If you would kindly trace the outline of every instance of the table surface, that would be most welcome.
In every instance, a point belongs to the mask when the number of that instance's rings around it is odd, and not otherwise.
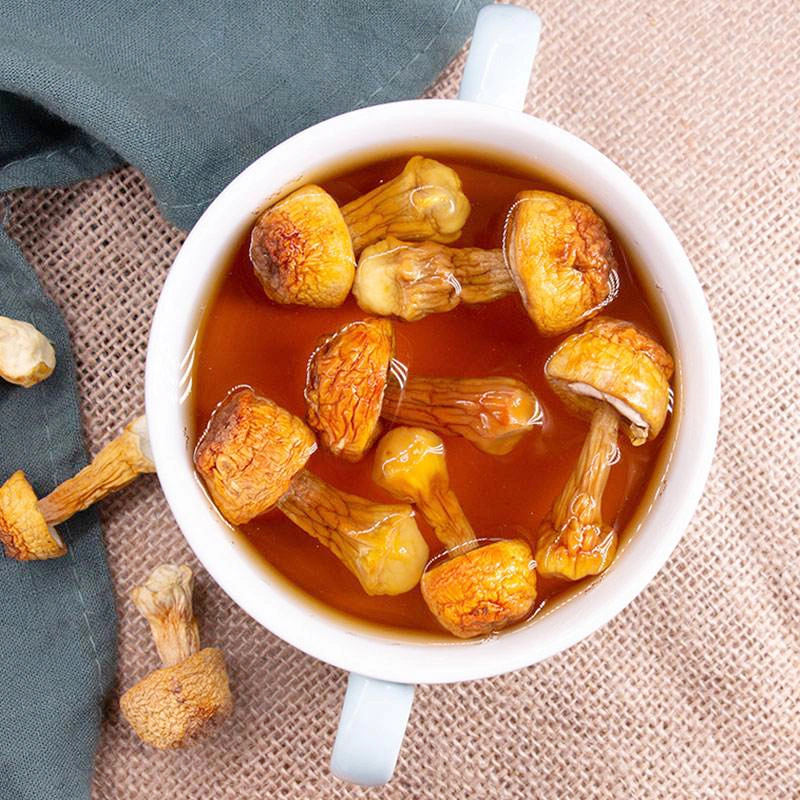
[[[800,11],[794,0],[755,3],[601,0],[588,4],[543,0],[535,4],[545,24],[527,109],[588,140],[626,169],[659,206],[685,246],[706,291],[720,341],[724,396],[718,452],[704,499],[686,536],[665,568],[639,598],[600,633],[545,663],[489,681],[419,689],[394,783],[369,795],[387,798],[501,797],[506,798],[786,798],[800,796],[798,699],[800,695],[800,417],[794,396],[800,382],[800,145]],[[166,507],[155,478],[149,476],[101,506],[120,615],[119,689],[143,677],[155,663],[146,626],[127,600],[128,592],[157,562],[188,561],[198,572],[197,608],[204,640],[226,651],[236,700],[236,713],[215,738],[189,752],[161,753],[143,747],[120,718],[115,697],[108,708],[94,783],[95,798],[343,798],[368,795],[331,777],[326,769],[344,687],[344,674],[290,648],[240,612],[196,563]],[[164,221],[140,173],[129,167],[71,188],[10,194],[10,229],[64,314],[73,337],[87,439],[93,453],[142,407],[146,335],[160,286],[184,235]],[[453,63],[430,90],[431,96],[454,96],[464,56]]]

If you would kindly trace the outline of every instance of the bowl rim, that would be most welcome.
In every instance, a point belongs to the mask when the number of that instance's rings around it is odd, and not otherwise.
[[[514,111],[457,100],[425,99],[396,102],[363,108],[325,120],[290,137],[250,164],[216,197],[192,229],[175,258],[160,295],[150,331],[145,374],[145,403],[152,448],[159,480],[171,510],[192,550],[211,576],[236,604],[275,635],[306,653],[342,669],[385,680],[406,683],[440,683],[484,678],[525,667],[559,653],[599,629],[627,606],[654,577],[680,540],[700,499],[711,466],[719,422],[720,400],[719,358],[712,320],[696,274],[670,226],[645,194],[620,167],[583,140],[543,120]],[[209,289],[218,272],[222,236],[251,223],[261,207],[303,180],[305,168],[293,167],[299,155],[313,153],[319,168],[324,159],[318,155],[322,141],[354,156],[371,149],[364,144],[353,147],[352,140],[367,133],[386,142],[415,123],[421,128],[443,125],[439,133],[419,137],[420,142],[447,136],[459,143],[468,134],[488,138],[493,131],[526,139],[569,163],[573,172],[593,176],[601,196],[630,205],[634,235],[659,252],[670,267],[655,282],[671,312],[664,315],[677,345],[688,343],[676,360],[682,386],[674,444],[658,491],[627,551],[637,551],[625,573],[612,568],[589,590],[564,603],[574,624],[559,628],[547,623],[554,614],[486,640],[442,642],[411,641],[369,631],[322,614],[255,568],[238,536],[213,508],[191,465],[182,403],[190,391],[194,341]],[[255,190],[282,174],[280,186],[254,204]],[[404,133],[401,140],[414,145],[414,133]],[[645,536],[658,523],[658,535]],[[681,331],[673,326],[680,317]]]

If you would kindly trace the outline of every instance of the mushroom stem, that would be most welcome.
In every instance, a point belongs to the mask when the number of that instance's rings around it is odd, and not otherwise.
[[[575,466],[562,491],[554,503],[552,513],[553,522],[559,527],[567,525],[573,515],[586,519],[586,512],[593,512],[593,519],[598,524],[602,524],[601,500],[608,480],[611,467],[617,460],[617,438],[619,423],[619,414],[609,405],[603,402],[593,414],[590,429]]]
[[[305,469],[294,477],[289,489],[277,502],[277,506],[291,521],[326,547],[356,576],[367,594],[399,594],[410,590],[418,583],[428,557],[428,548],[416,525],[413,510],[406,504],[380,504],[340,491]]]
[[[115,491],[128,485],[140,474],[155,472],[147,436],[146,419],[141,415],[127,426],[121,435],[103,447],[90,464],[71,478],[65,481],[39,502],[39,508],[48,524],[55,525],[64,521]]]
[[[364,311],[384,316],[395,315],[407,321],[416,321],[430,314],[450,311],[460,303],[473,304],[492,302],[516,291],[516,286],[500,249],[486,250],[478,248],[453,248],[434,242],[408,243],[389,237],[365,249],[361,254],[353,288],[353,292],[359,305]]]
[[[482,378],[438,378],[422,376],[409,377],[402,386],[390,372],[391,377],[386,386],[381,414],[385,419],[405,425],[420,426],[445,434],[462,436],[483,452],[493,455],[506,455],[518,444],[522,437],[542,421],[542,412],[536,397],[527,385],[515,379],[498,376]]]
[[[608,403],[600,403],[592,416],[591,427],[572,472],[542,526],[536,552],[537,568],[541,574],[561,577],[573,580],[603,571],[613,558],[617,544],[617,532],[602,521],[602,499],[612,465],[616,463],[618,455],[617,442],[619,415]]]
[[[458,238],[470,210],[469,202],[461,189],[461,182],[456,172],[438,161],[414,155],[406,164],[401,174],[342,207],[341,212],[352,238],[353,250],[357,255],[367,246],[389,235],[408,240],[432,240],[442,242],[451,242]]]
[[[184,661],[200,649],[199,632],[192,605],[193,577],[191,569],[186,565],[164,564],[155,569],[142,586],[135,587],[131,593],[131,599],[138,610],[149,622],[157,651],[164,667],[171,667]]]

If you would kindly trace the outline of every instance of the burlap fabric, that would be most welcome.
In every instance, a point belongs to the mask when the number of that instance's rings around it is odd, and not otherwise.
[[[541,665],[490,681],[419,689],[396,779],[389,787],[368,793],[384,798],[787,798],[800,796],[800,529],[798,415],[800,307],[800,61],[800,10],[794,0],[755,3],[681,2],[538,0],[545,27],[528,108],[593,143],[625,168],[655,201],[679,235],[700,275],[716,322],[722,355],[724,403],[716,464],[696,518],[668,565],[635,603],[591,639]],[[186,560],[198,569],[198,605],[204,640],[225,648],[238,708],[218,737],[187,753],[160,753],[143,747],[120,718],[115,701],[108,710],[95,779],[95,798],[350,798],[369,794],[331,778],[327,764],[344,686],[344,675],[286,646],[239,611],[199,568],[171,517],[154,478],[147,478],[103,505],[102,516],[120,612],[119,687],[129,687],[156,663],[146,626],[127,601],[128,590],[150,567],[164,560]],[[69,189],[16,192],[10,196],[11,231],[62,310],[73,335],[87,436],[93,452],[141,408],[146,337],[157,294],[183,235],[165,223],[139,173],[126,169]],[[431,95],[453,96],[463,61],[458,59],[437,82]]]

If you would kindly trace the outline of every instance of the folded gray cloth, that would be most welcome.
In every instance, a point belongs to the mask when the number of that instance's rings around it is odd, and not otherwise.
[[[379,3],[351,0],[307,2],[160,2],[89,0],[81,4],[8,0],[0,4],[0,189],[64,184],[91,177],[127,161],[144,171],[166,216],[181,227],[191,225],[218,191],[241,169],[275,143],[321,119],[360,106],[419,95],[463,43],[481,3],[476,0],[395,0]],[[87,799],[103,704],[113,683],[115,638],[113,595],[96,514],[88,510],[60,527],[70,551],[64,558],[41,562],[0,561],[0,800]],[[46,297],[15,244],[0,229],[0,314],[32,322],[53,341],[59,363],[53,376],[31,390],[0,384],[0,482],[22,467],[41,497],[85,463],[68,335],[57,309]]]

